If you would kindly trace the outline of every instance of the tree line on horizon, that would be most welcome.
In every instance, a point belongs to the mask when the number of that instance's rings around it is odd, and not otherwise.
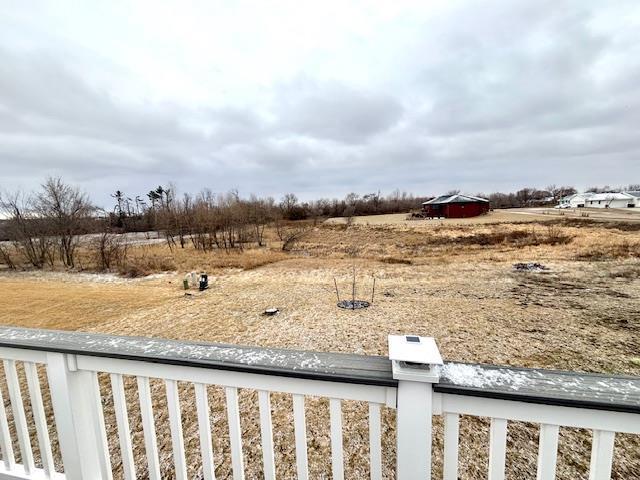
[[[48,177],[36,192],[0,192],[0,238],[13,246],[13,256],[7,246],[0,244],[0,260],[11,267],[16,253],[32,266],[38,268],[59,263],[69,268],[77,267],[77,254],[81,235],[97,234],[92,243],[98,263],[105,270],[118,261],[126,248],[118,234],[132,232],[160,232],[170,248],[185,248],[188,244],[200,251],[225,250],[241,250],[249,245],[264,246],[264,231],[267,226],[273,225],[285,251],[309,228],[324,218],[411,212],[421,208],[421,204],[434,196],[418,196],[397,190],[385,196],[378,192],[362,195],[350,193],[343,199],[322,199],[301,202],[294,193],[286,193],[278,202],[272,197],[250,196],[244,199],[236,189],[219,195],[206,188],[195,194],[185,193],[178,195],[174,185],[159,186],[144,195],[129,196],[117,189],[112,195],[113,208],[101,209],[95,206],[87,194],[77,187],[66,183],[60,178]],[[476,194],[490,200],[492,208],[510,208],[552,204],[562,197],[577,192],[574,187],[550,185],[544,189],[524,188],[511,193]],[[588,192],[640,190],[640,185],[630,185],[624,188],[592,187]],[[451,190],[446,194],[458,194],[459,190]]]

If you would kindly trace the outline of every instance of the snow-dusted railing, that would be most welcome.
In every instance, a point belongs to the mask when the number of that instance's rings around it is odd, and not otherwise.
[[[440,382],[434,385],[433,413],[444,417],[444,480],[458,480],[459,415],[491,418],[490,428],[488,480],[501,480],[505,478],[505,466],[507,453],[507,421],[539,423],[539,445],[536,479],[541,480],[552,480],[556,478],[556,465],[560,427],[592,429],[592,446],[589,474],[589,480],[608,480],[611,476],[615,433],[640,434],[640,377],[614,376],[598,374],[581,374],[573,372],[448,363],[442,368]]]
[[[156,432],[158,402],[168,413],[173,463],[169,476],[184,480],[193,467],[186,462],[194,455],[185,445],[183,426],[185,404],[181,406],[177,382],[190,382],[197,420],[199,470],[204,479],[215,479],[215,471],[208,389],[209,384],[224,388],[228,423],[229,457],[221,460],[230,464],[233,479],[243,479],[247,463],[243,455],[243,435],[240,423],[239,389],[257,390],[262,458],[258,469],[266,479],[275,479],[276,469],[272,423],[272,391],[292,395],[295,463],[285,468],[301,479],[309,478],[305,398],[328,397],[332,479],[345,478],[345,452],[343,446],[343,399],[368,403],[370,477],[383,479],[383,461],[395,452],[383,450],[381,407],[397,408],[397,480],[431,479],[432,415],[444,415],[444,479],[458,479],[459,415],[491,417],[489,479],[504,479],[508,420],[540,423],[539,479],[554,479],[559,426],[593,429],[590,479],[609,479],[615,432],[640,434],[640,378],[448,363],[440,367],[392,362],[385,357],[308,352],[142,338],[2,327],[0,331],[0,357],[4,362],[4,377],[0,393],[9,392],[7,404],[0,396],[0,479],[68,478],[110,480],[113,476],[107,428],[116,435],[123,477],[160,479],[161,469]],[[141,414],[144,448],[134,450],[129,414],[133,402]],[[115,426],[105,425],[104,400],[98,376],[109,380],[102,390],[108,389],[115,414]],[[158,397],[150,385],[163,380],[166,396]],[[134,376],[138,394],[133,398],[129,390]]]
[[[245,464],[239,402],[239,389],[257,390],[262,454],[261,469],[265,479],[274,479],[276,470],[272,424],[271,392],[287,393],[292,396],[295,451],[295,466],[289,466],[299,479],[308,479],[307,438],[305,412],[305,397],[323,397],[329,400],[332,475],[334,479],[344,478],[342,423],[342,400],[367,402],[369,418],[369,466],[372,478],[382,479],[381,406],[395,407],[397,382],[392,378],[390,363],[385,357],[322,353],[176,341],[160,339],[0,327],[0,356],[3,360],[10,401],[8,410],[0,398],[0,447],[3,457],[0,478],[49,478],[57,475],[71,480],[111,479],[113,475],[103,404],[98,375],[108,374],[115,415],[123,476],[127,479],[148,478],[155,480],[166,477],[185,479],[192,466],[186,463],[193,452],[186,452],[183,429],[183,408],[180,404],[178,382],[190,382],[194,395],[199,434],[200,470],[205,480],[215,478],[208,386],[224,387],[230,449],[229,461],[234,479],[244,479]],[[126,378],[135,377],[144,441],[144,458],[134,456],[129,414],[132,398],[127,395]],[[174,463],[169,473],[162,469],[156,433],[158,407],[168,412]],[[54,466],[50,435],[53,419],[62,460]],[[153,378],[164,380],[166,397],[152,389]],[[21,388],[22,369],[16,369],[16,363],[23,363],[29,392]],[[46,381],[51,400],[43,398],[39,387]],[[38,466],[34,461],[34,443],[41,454]],[[46,416],[47,404],[52,407],[53,415]],[[43,375],[39,379],[35,364]]]

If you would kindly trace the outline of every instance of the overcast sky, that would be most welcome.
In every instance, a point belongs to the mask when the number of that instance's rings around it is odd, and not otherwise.
[[[3,0],[0,6],[0,189],[33,189],[49,174],[83,186],[100,205],[110,205],[109,193],[119,189],[132,196],[173,181],[180,191],[196,191],[206,186],[219,193],[236,187],[241,193],[280,196],[291,190],[304,199],[399,188],[419,194],[436,194],[455,188],[471,193],[515,189],[527,185],[568,184],[578,186],[640,182],[640,1],[380,1],[228,1],[42,2]]]

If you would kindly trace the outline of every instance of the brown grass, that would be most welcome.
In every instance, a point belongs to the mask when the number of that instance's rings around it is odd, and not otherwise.
[[[106,285],[75,274],[4,274],[0,276],[0,321],[13,324],[204,341],[369,354],[386,354],[386,336],[392,332],[435,336],[444,357],[451,360],[639,375],[640,327],[640,265],[634,231],[597,225],[529,222],[492,225],[449,225],[425,228],[402,225],[321,226],[313,231],[292,254],[277,252],[278,245],[231,254],[195,252],[192,248],[171,252],[163,245],[134,248],[132,258],[151,272],[160,271],[168,258],[177,272],[151,279],[125,280]],[[346,478],[360,479],[368,476],[366,405],[344,402]],[[330,477],[327,399],[310,399],[306,402],[311,478]],[[464,417],[461,426],[461,478],[468,480],[486,477],[488,422]],[[537,428],[515,422],[509,425],[509,458],[507,479],[535,479]],[[275,394],[272,400],[279,478],[294,478],[282,465],[295,465],[290,396]],[[583,478],[589,460],[590,436],[583,432],[562,428],[558,479]],[[242,424],[248,478],[260,478],[261,454],[258,416],[254,391],[242,390],[241,395]],[[219,388],[210,389],[216,469],[217,478],[229,477],[229,446],[223,394]],[[640,442],[637,437],[617,436],[613,479],[636,479],[640,470]],[[190,459],[189,478],[198,478],[198,438],[191,386],[181,385],[185,441]],[[358,296],[367,297],[371,291],[371,273],[376,276],[376,298],[372,307],[361,311],[346,311],[335,308],[334,277],[342,294],[350,291],[352,268],[356,265]],[[162,384],[154,382],[157,427],[164,477],[172,478],[171,446]],[[134,381],[127,393],[140,476],[144,477],[144,452]],[[183,273],[201,269],[212,273],[210,290],[187,297],[180,287]],[[384,410],[385,475],[392,479],[394,451],[394,412]],[[112,399],[105,388],[104,405],[117,479],[120,474]],[[512,263],[538,260],[550,269],[544,273],[513,272]],[[442,442],[440,419],[436,418],[435,479],[441,474]],[[604,251],[598,262],[578,261],[575,255]],[[278,307],[282,313],[269,318],[260,315],[268,307]]]
[[[218,250],[211,252],[204,252],[196,250],[189,246],[185,248],[174,248],[172,252],[165,244],[159,245],[147,245],[134,248],[130,253],[128,262],[132,265],[139,265],[147,274],[170,271],[203,271],[214,272],[227,269],[235,269],[250,270],[289,258],[287,254],[276,249],[262,248],[253,248],[240,251],[234,251],[226,252],[222,250]]]
[[[47,328],[69,330],[81,330],[122,318],[125,311],[127,315],[143,314],[151,309],[161,307],[172,295],[160,281],[131,284],[127,283],[115,284],[76,280],[68,276],[27,276],[23,275],[16,278],[0,277],[0,323],[6,325],[17,325],[35,328]]]
[[[587,248],[580,249],[575,255],[576,260],[587,261],[599,261],[614,260],[624,258],[640,258],[640,243],[631,243],[627,241],[623,241],[621,242],[600,244]]]

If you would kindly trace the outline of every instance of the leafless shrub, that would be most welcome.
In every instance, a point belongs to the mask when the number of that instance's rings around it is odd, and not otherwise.
[[[284,222],[280,220],[275,222],[276,233],[282,244],[281,251],[291,251],[300,240],[312,230],[312,226],[306,223],[298,222]]]
[[[544,243],[553,245],[560,244],[565,244],[571,241],[572,237],[566,234],[559,226],[552,224],[547,226],[547,233]]]
[[[106,271],[115,268],[121,268],[125,265],[127,257],[128,247],[124,234],[116,234],[108,231],[104,231],[92,242],[91,247],[94,256],[97,270]]]
[[[118,268],[118,272],[123,276],[133,278],[145,276],[149,275],[155,272],[161,272],[174,271],[176,267],[175,259],[171,256],[161,255],[145,255],[137,257],[128,255],[126,261]]]
[[[345,220],[346,225],[350,226],[354,223],[355,207],[352,205],[348,205],[345,209],[343,213],[343,218],[344,216]]]
[[[9,269],[14,270],[16,269],[15,263],[13,261],[9,252],[9,251],[8,247],[1,245],[0,246],[0,258],[2,261]]]

